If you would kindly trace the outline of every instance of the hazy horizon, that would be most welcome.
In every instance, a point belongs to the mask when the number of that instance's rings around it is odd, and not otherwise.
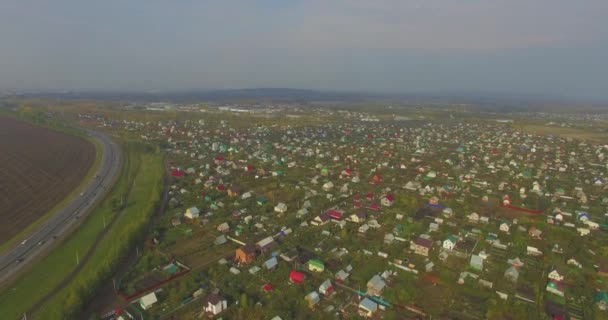
[[[75,0],[39,1],[4,0],[0,5],[0,71],[0,89],[17,90],[179,91],[197,89],[272,88],[297,88],[330,91],[353,91],[377,93],[490,92],[608,101],[605,76],[608,72],[608,20],[608,2],[599,0],[576,2],[561,0],[510,0],[457,2],[444,0],[410,1],[315,0],[301,1],[181,1],[177,2],[136,0],[127,2],[114,0],[90,3]]]

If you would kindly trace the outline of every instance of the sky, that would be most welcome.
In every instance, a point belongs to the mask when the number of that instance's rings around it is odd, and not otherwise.
[[[125,91],[213,89],[279,87],[310,89],[406,93],[489,92],[559,96],[608,101],[608,1],[604,0],[232,0],[211,1],[201,0],[0,0],[0,90],[121,90]]]

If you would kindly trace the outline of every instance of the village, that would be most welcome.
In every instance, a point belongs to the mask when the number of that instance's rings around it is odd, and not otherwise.
[[[187,120],[133,121],[88,117],[99,125],[123,131],[165,150],[168,196],[166,209],[156,222],[145,248],[138,248],[137,262],[115,285],[117,294],[129,302],[123,313],[147,319],[198,319],[202,318],[249,319],[423,319],[440,317],[474,319],[608,319],[608,146],[569,138],[535,135],[515,129],[510,121],[453,119],[441,120],[382,119],[362,113],[336,113],[343,121],[298,125],[296,115],[286,125],[277,119],[273,125],[235,125],[232,117],[211,121],[204,115]],[[128,317],[112,311],[108,317]],[[233,108],[225,111],[250,115]]]

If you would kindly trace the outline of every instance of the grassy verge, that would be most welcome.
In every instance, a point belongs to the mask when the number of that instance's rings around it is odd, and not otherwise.
[[[106,281],[119,262],[128,252],[135,241],[145,235],[145,228],[149,219],[160,199],[162,186],[162,156],[156,153],[139,154],[137,161],[138,166],[137,170],[131,172],[134,176],[125,209],[117,218],[112,227],[97,245],[96,250],[77,275],[67,284],[65,288],[47,302],[32,317],[36,319],[58,319],[75,314],[83,307],[83,303],[94,294],[95,290],[101,286],[103,281]]]
[[[150,158],[156,157],[161,158],[157,155],[144,157],[140,150],[132,150],[131,145],[127,144],[123,153],[123,167],[118,180],[111,192],[102,202],[99,207],[89,215],[84,223],[57,248],[35,266],[17,282],[11,287],[0,293],[0,308],[5,319],[17,319],[56,287],[72,272],[76,269],[76,256],[83,257],[95,242],[97,237],[103,230],[105,224],[117,214],[116,203],[125,198],[127,206],[123,214],[128,216],[132,212],[143,212],[147,205],[140,197],[138,190],[155,190],[154,186],[148,181],[135,180],[136,175],[139,171],[140,164],[151,162]],[[117,235],[115,228],[119,228],[121,233],[125,231],[120,224],[124,222],[117,221],[105,237],[117,241],[128,234]],[[152,176],[162,176],[162,170],[159,163],[159,169],[148,173]],[[105,268],[110,259],[110,255],[104,255],[108,261],[97,265],[98,268]],[[109,250],[104,246],[100,246],[97,252],[103,252],[107,254]],[[128,193],[132,181],[133,183],[132,193]]]

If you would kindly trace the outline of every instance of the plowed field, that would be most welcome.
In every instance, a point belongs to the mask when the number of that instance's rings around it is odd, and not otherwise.
[[[0,243],[9,240],[21,230],[45,214],[66,197],[77,187],[85,176],[95,160],[95,148],[93,144],[81,138],[39,127],[0,115]]]

